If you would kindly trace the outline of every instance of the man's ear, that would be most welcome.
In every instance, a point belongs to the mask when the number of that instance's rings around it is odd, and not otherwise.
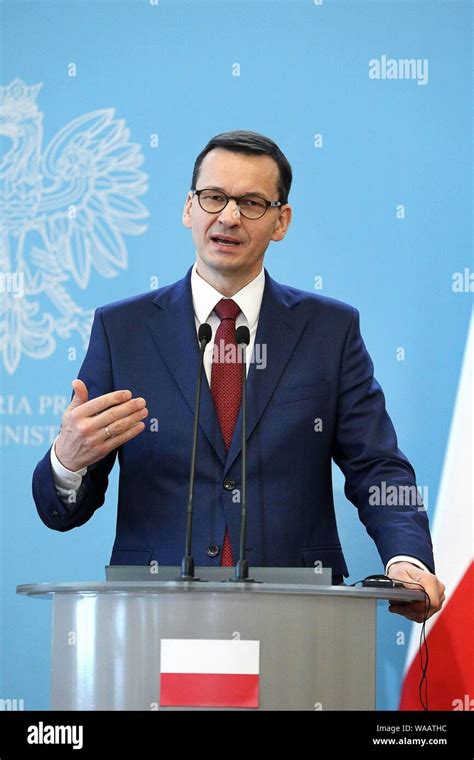
[[[184,226],[190,229],[192,225],[191,222],[191,208],[193,199],[193,195],[191,191],[187,194],[183,210],[182,221]]]
[[[282,240],[285,236],[288,230],[292,217],[292,210],[291,205],[287,204],[281,208],[280,211],[277,224],[274,232],[271,238],[272,241],[278,241]]]

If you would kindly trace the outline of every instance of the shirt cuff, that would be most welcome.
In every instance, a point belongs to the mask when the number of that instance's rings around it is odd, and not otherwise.
[[[55,444],[59,436],[57,436],[51,448],[50,459],[55,485],[61,488],[77,491],[81,485],[83,477],[87,472],[87,467],[81,469],[75,472],[71,471],[62,465],[55,453]]]
[[[404,555],[397,555],[389,560],[386,565],[385,574],[388,575],[388,571],[391,565],[397,562],[408,562],[431,574],[427,567],[419,560],[413,557]]]

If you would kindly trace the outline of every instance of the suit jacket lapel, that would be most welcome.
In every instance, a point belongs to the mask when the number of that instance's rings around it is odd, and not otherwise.
[[[255,343],[266,346],[266,367],[258,368],[255,362],[251,363],[247,378],[247,440],[251,435],[264,411],[307,322],[308,318],[299,314],[297,310],[291,310],[301,298],[298,293],[275,282],[265,269],[265,286],[259,318]],[[225,464],[224,477],[241,451],[242,425],[242,411],[241,409]]]
[[[191,268],[185,277],[159,294],[153,301],[157,307],[156,317],[146,322],[165,362],[176,381],[193,414],[194,412],[196,382],[199,358],[199,347],[197,338],[190,280]],[[200,420],[200,427],[223,464],[226,459],[226,450],[206,376],[203,371]]]

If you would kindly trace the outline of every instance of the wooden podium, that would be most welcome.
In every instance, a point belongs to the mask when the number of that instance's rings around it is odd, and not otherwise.
[[[18,594],[53,600],[52,673],[51,707],[55,710],[121,710],[226,709],[230,707],[192,707],[185,705],[163,706],[160,702],[160,654],[162,640],[239,641],[259,642],[257,710],[375,710],[376,650],[376,605],[378,600],[423,600],[423,592],[404,589],[385,590],[316,584],[312,582],[285,582],[285,568],[276,568],[278,582],[232,583],[215,580],[182,583],[170,580],[140,580],[22,585],[17,588]],[[196,574],[205,578],[209,568],[198,568]],[[286,575],[295,578],[293,567]],[[258,567],[251,574],[258,578]]]

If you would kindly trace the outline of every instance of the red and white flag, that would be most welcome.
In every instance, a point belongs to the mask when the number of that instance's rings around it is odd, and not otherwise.
[[[441,611],[427,622],[426,631],[429,659],[427,675],[428,687],[428,706],[430,710],[474,710],[474,655],[473,650],[474,618],[473,510],[472,389],[472,369],[474,361],[474,327],[471,321],[438,496],[433,529],[433,542],[437,576],[446,586],[446,601]],[[419,687],[421,676],[419,649],[420,625],[414,624],[412,630],[400,703],[400,710],[420,710]]]
[[[235,640],[161,639],[160,706],[234,707],[257,708],[259,703],[259,641]]]

